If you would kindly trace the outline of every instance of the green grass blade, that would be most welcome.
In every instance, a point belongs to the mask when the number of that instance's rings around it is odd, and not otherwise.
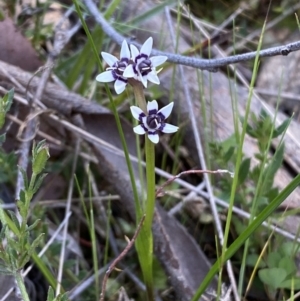
[[[262,211],[247,228],[228,248],[225,253],[223,259],[224,259],[223,264],[235,254],[238,250],[255,230],[270,216],[289,195],[300,185],[300,173],[292,180],[290,184],[286,186],[276,198],[264,209]],[[211,268],[207,275],[203,281],[195,294],[192,299],[192,301],[197,301],[204,292],[213,278],[219,270],[222,262],[222,258],[219,258]]]
[[[139,197],[136,186],[135,179],[131,162],[124,133],[122,127],[120,119],[113,99],[109,89],[107,85],[105,85],[106,91],[110,101],[112,111],[114,115],[116,122],[122,145],[128,170],[133,191],[135,207],[136,209],[136,218],[137,216],[136,222],[137,224],[142,216],[142,212],[141,207],[139,201]],[[88,40],[93,51],[94,55],[97,59],[98,66],[102,71],[102,65],[96,48],[91,35],[83,17],[77,0],[73,0],[76,10],[81,21],[88,38]]]
[[[155,6],[151,9],[148,10],[144,13],[126,22],[126,25],[123,24],[117,24],[115,25],[115,29],[124,33],[128,31],[132,30],[132,27],[137,27],[140,23],[144,22],[149,19],[158,14],[162,12],[166,6],[169,6],[177,4],[177,0],[167,0],[169,1],[164,1],[160,4]],[[127,28],[128,29],[123,28],[126,26]]]
[[[113,0],[109,5],[106,10],[104,14],[105,19],[107,19],[111,18],[112,15],[118,7],[121,1],[122,0]]]

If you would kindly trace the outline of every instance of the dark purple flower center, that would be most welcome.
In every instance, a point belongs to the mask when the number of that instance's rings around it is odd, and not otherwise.
[[[152,69],[152,63],[150,59],[146,58],[145,59],[141,61],[138,65],[138,70],[139,68],[140,72],[142,75],[143,76],[147,75]]]
[[[115,72],[118,76],[122,76],[125,69],[128,65],[128,62],[124,61],[120,61],[116,62],[113,66]]]
[[[147,124],[150,129],[157,129],[157,128],[162,122],[162,118],[158,115],[154,114],[156,115],[148,115],[146,121]]]
[[[151,64],[152,64],[150,59],[144,59],[139,65],[139,69],[142,71],[146,70],[151,69]]]

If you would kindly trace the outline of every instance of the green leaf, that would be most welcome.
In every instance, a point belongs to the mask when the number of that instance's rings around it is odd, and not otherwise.
[[[275,199],[258,214],[251,224],[247,227],[243,233],[239,235],[237,239],[228,247],[224,255],[224,261],[223,263],[221,257],[215,262],[202,282],[193,297],[191,301],[197,301],[204,292],[218,271],[220,266],[223,266],[225,262],[233,256],[239,249],[254,231],[264,222],[295,189],[300,185],[300,173],[285,187]]]
[[[262,109],[261,108],[260,115],[260,119],[263,120],[267,118],[271,118],[270,117],[266,110]]]
[[[40,271],[41,271],[45,278],[52,287],[55,288],[57,284],[57,282],[52,273],[47,267],[46,265],[40,257],[39,258],[35,252],[32,254],[32,258],[34,262]],[[11,220],[7,215],[8,214],[4,213],[6,218],[8,227],[12,230],[14,234],[19,235],[19,231]],[[9,252],[4,253],[9,257]]]
[[[282,243],[279,250],[283,257],[284,256],[289,256],[294,257],[296,253],[300,252],[299,251],[299,244],[295,244],[297,243],[291,241],[287,241],[287,242]]]
[[[5,237],[7,226],[7,224],[6,224],[2,225],[2,226],[0,234],[0,245],[1,245]]]
[[[266,267],[266,264],[262,258],[261,258],[256,254],[249,254],[246,259],[247,265],[251,267],[255,267],[258,261],[259,261],[258,266],[259,268],[263,268]]]
[[[276,128],[274,129],[273,133],[272,138],[276,138],[277,137],[287,130],[288,127],[291,121],[292,117],[288,119],[287,119],[280,125]]]
[[[22,217],[22,218],[26,216],[27,214],[27,212],[25,204],[21,201],[19,201],[21,200],[17,201],[17,206],[19,210],[20,214]],[[23,192],[24,193],[24,197],[25,195],[24,191],[22,191],[21,189],[20,196]],[[23,197],[22,198],[23,200]]]
[[[1,248],[0,255],[0,259],[5,262],[8,261],[8,257],[6,251],[3,246],[1,242],[0,247]]]
[[[49,152],[49,148],[47,144],[46,145],[45,140],[42,140],[44,141],[40,141],[36,146],[33,146],[33,150],[32,152],[33,156],[32,161],[32,170],[35,175],[39,175],[44,169],[48,159],[50,157]]]
[[[56,288],[57,282],[50,270],[48,269],[46,265],[40,257],[35,253],[33,253],[32,256],[33,260],[48,282],[52,287]]]
[[[248,123],[246,125],[246,133],[250,136],[254,138],[257,138],[258,137],[256,131],[257,130]],[[251,120],[252,119],[254,124],[257,124],[257,120],[255,115],[252,112],[251,116]],[[239,116],[241,117],[239,118],[241,122],[241,124],[244,124],[244,120],[245,120],[243,116]]]
[[[40,219],[37,219],[33,224],[27,227],[26,232],[31,232],[35,227],[36,229],[36,227],[40,221]]]
[[[59,301],[68,301],[69,300],[68,297],[68,293],[65,293],[61,295],[61,300]]]
[[[224,160],[225,162],[229,162],[232,157],[233,156],[235,151],[235,147],[231,146],[233,147],[230,147],[227,151],[224,156]]]
[[[284,268],[268,268],[266,269],[260,269],[258,273],[259,277],[263,283],[276,289],[276,288],[280,288],[283,282],[286,278],[287,274]]]
[[[10,269],[10,268],[1,263],[0,266],[0,274],[7,275],[13,275],[13,273]]]
[[[40,187],[44,179],[48,174],[46,173],[43,174],[38,176],[36,180],[35,184],[33,188],[32,193],[35,194]]]
[[[16,251],[13,247],[13,243],[12,245],[10,241],[10,247],[8,249],[8,256],[10,265],[13,271],[14,270],[18,268],[17,264],[18,260],[18,255]]]
[[[300,280],[298,276],[297,278],[293,278],[284,280],[280,285],[279,288],[288,289],[292,290],[292,288],[295,290],[300,290]]]
[[[25,265],[30,259],[32,255],[35,251],[36,247],[42,242],[44,234],[40,234],[30,245],[30,246],[27,250],[21,257],[19,260],[19,267],[17,268],[23,268]]]
[[[13,98],[13,95],[14,93],[12,88],[3,98],[0,98],[0,129],[3,127],[5,120],[6,113],[8,112],[11,106]]]
[[[270,252],[268,255],[267,260],[267,264],[269,268],[278,267],[279,262],[282,257],[279,253],[280,252]]]
[[[270,168],[270,172],[271,174],[275,174],[279,169],[282,165],[283,160],[284,156],[284,151],[285,147],[283,142],[282,144],[280,144],[275,153],[272,160],[271,161]]]
[[[9,253],[9,256],[13,256],[15,260],[16,259],[18,258],[18,253],[20,249],[20,246],[18,242],[16,241],[11,237],[7,237],[8,244],[7,248],[8,252],[6,253]]]
[[[247,178],[248,174],[249,174],[250,166],[250,162],[251,162],[250,158],[247,158],[242,161],[239,171],[238,181],[239,185],[243,184]]]
[[[263,196],[259,196],[257,199],[257,203],[256,203],[258,207],[264,207],[269,204],[268,199],[268,198]]]
[[[31,245],[28,251],[30,255],[31,256],[34,251],[37,247],[39,245],[42,243],[44,235],[44,233],[41,233],[31,244]]]
[[[277,149],[271,161],[267,167],[264,171],[264,181],[261,189],[263,189],[260,191],[268,191],[272,188],[274,180],[275,175],[276,173],[282,165],[283,160],[284,156],[284,144],[282,143]]]
[[[5,113],[7,113],[9,111],[13,101],[14,93],[14,89],[10,89],[12,90],[8,91],[2,99],[2,105],[4,109]]]
[[[293,259],[290,257],[282,257],[279,262],[278,267],[281,268],[285,269],[287,276],[290,276],[295,274],[297,270],[294,259]]]
[[[19,257],[18,260],[18,269],[20,269],[24,268],[24,266],[28,263],[30,259],[30,255],[26,252],[27,253],[21,254],[23,255]]]
[[[14,212],[10,210],[8,212],[12,221],[17,228],[19,231],[20,229],[20,223],[16,216],[15,212]]]
[[[5,142],[6,138],[6,133],[4,133],[0,135],[0,147],[1,145],[2,144]]]
[[[49,287],[47,297],[47,301],[53,301],[55,297],[53,288],[51,287]]]

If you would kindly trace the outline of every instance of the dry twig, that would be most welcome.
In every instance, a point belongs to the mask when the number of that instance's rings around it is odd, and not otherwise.
[[[145,218],[145,215],[143,215],[142,219],[141,219],[135,232],[134,235],[125,248],[121,253],[112,263],[109,267],[105,274],[102,284],[102,288],[99,301],[104,301],[104,297],[106,288],[106,286],[108,279],[109,276],[116,266],[118,262],[124,258],[130,249],[133,245],[140,231]]]
[[[257,55],[257,51],[249,52],[248,53],[235,55],[223,58],[211,59],[202,59],[191,57],[184,56],[171,53],[168,53],[154,49],[152,51],[152,55],[163,55],[168,57],[168,62],[192,67],[210,71],[217,71],[220,67],[245,61],[254,60]],[[101,14],[98,9],[93,0],[84,0],[85,5],[95,20],[102,28],[105,33],[113,40],[120,45],[121,45],[125,37],[118,33],[105,19]],[[285,45],[270,48],[259,51],[259,57],[269,57],[278,55],[282,55],[286,56],[291,52],[300,50],[300,41],[294,43],[290,43]],[[141,45],[131,40],[128,40],[129,43],[141,46]]]
[[[163,190],[163,189],[177,179],[184,175],[189,174],[216,174],[227,173],[231,175],[229,176],[233,176],[235,174],[227,170],[223,170],[219,169],[214,171],[212,170],[190,170],[184,171],[170,178],[161,186],[157,189],[156,193],[156,197],[160,197],[164,195]]]

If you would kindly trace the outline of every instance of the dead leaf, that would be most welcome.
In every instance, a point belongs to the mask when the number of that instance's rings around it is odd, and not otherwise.
[[[42,64],[36,52],[30,43],[22,34],[10,18],[6,18],[2,21],[0,21],[0,60],[4,61],[8,63],[19,67],[27,71],[36,71]]]

